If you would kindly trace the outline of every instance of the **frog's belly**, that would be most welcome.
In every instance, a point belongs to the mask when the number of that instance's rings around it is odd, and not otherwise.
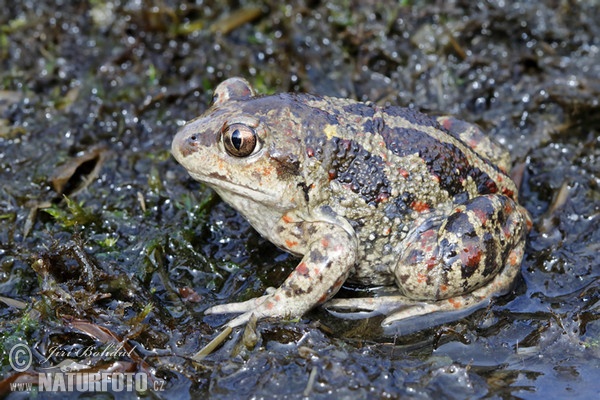
[[[387,237],[387,238],[382,237],[375,240],[372,236],[359,240],[359,261],[354,270],[347,279],[349,283],[364,285],[390,285],[395,283],[395,278],[393,273],[393,269],[397,262],[400,256],[400,251],[396,247],[392,245],[394,238]]]
[[[395,279],[392,273],[391,273],[389,265],[378,263],[360,263],[355,269],[353,273],[351,273],[347,280],[348,283],[358,285],[370,286],[391,285],[395,284]]]
[[[354,270],[347,279],[349,283],[369,286],[388,285],[395,284],[394,268],[401,257],[403,239],[406,235],[406,224],[388,219],[375,213],[359,220],[349,220],[355,230],[358,240],[358,262]]]

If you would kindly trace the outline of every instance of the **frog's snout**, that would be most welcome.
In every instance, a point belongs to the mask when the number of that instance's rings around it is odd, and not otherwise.
[[[174,157],[179,161],[184,158],[197,151],[200,144],[200,140],[199,134],[184,128],[178,132],[173,140],[172,144],[171,151]]]

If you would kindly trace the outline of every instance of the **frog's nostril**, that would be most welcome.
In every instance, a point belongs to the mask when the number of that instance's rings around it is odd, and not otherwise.
[[[190,141],[195,141],[197,140],[197,136],[195,134],[189,137]]]

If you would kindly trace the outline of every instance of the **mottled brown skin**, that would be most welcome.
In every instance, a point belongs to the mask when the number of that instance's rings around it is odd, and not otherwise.
[[[366,285],[398,285],[398,295],[366,299],[332,300],[330,304],[340,309],[353,308],[384,311],[390,315],[383,323],[432,312],[465,309],[508,290],[518,272],[530,220],[527,211],[517,203],[517,189],[508,175],[508,156],[476,127],[449,117],[433,118],[410,109],[395,107],[384,108],[347,99],[324,98],[303,94],[283,94],[259,97],[244,79],[230,78],[217,87],[213,104],[203,116],[190,122],[179,131],[173,142],[172,152],[193,178],[209,185],[226,201],[246,217],[259,233],[283,249],[304,258],[280,287],[265,296],[245,302],[212,307],[207,313],[243,313],[229,323],[230,327],[242,324],[253,314],[260,318],[298,316],[331,298],[345,282]]]

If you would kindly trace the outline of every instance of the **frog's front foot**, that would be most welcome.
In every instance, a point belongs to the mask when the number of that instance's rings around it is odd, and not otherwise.
[[[233,328],[245,324],[249,320],[252,315],[255,315],[258,319],[271,316],[280,316],[270,293],[247,301],[241,302],[224,304],[211,307],[206,310],[205,314],[209,315],[214,314],[227,314],[242,313],[241,315],[229,321],[226,325]]]
[[[307,254],[279,288],[267,290],[267,294],[260,297],[243,302],[220,305],[212,307],[205,311],[206,314],[243,313],[229,322],[227,326],[234,327],[246,323],[253,314],[258,319],[273,317],[286,318],[300,316],[315,306],[324,303],[336,293],[346,279],[356,259],[355,238],[348,233],[344,228],[334,224],[323,224],[315,223],[311,227],[318,238],[310,244]]]

